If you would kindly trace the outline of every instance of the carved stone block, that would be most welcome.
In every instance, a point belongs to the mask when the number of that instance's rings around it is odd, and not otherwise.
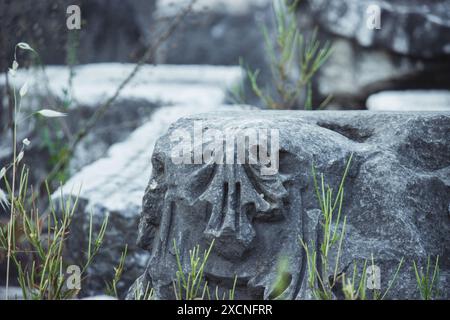
[[[158,299],[174,299],[173,282],[176,278],[177,265],[173,243],[176,242],[184,271],[189,271],[189,251],[198,244],[204,249],[214,240],[214,245],[205,269],[205,277],[211,289],[229,290],[237,276],[236,298],[270,299],[280,259],[287,259],[289,282],[283,297],[291,299],[308,299],[312,297],[307,281],[308,273],[307,260],[299,239],[320,247],[322,237],[321,212],[313,180],[312,167],[325,178],[325,183],[337,191],[349,157],[353,155],[346,180],[342,214],[348,220],[337,272],[349,272],[354,262],[360,266],[373,256],[374,262],[380,269],[381,291],[386,290],[402,257],[405,261],[387,298],[413,298],[418,296],[412,265],[413,261],[423,263],[429,255],[440,256],[441,288],[448,288],[450,235],[450,113],[389,113],[357,112],[243,111],[239,112],[219,112],[185,118],[178,121],[157,141],[152,158],[153,171],[144,198],[139,230],[139,244],[152,252],[146,272],[134,285],[147,284],[154,288]],[[263,143],[251,144],[252,132],[270,142],[266,144],[270,161],[250,161],[264,147]],[[261,169],[273,165],[274,160],[276,169],[271,175],[264,175]],[[226,137],[223,149],[212,137]],[[183,163],[177,162],[179,150],[192,152],[183,155]],[[238,162],[239,150],[245,150],[246,161]],[[277,156],[273,157],[272,145],[279,143]],[[336,261],[337,252],[331,252],[329,261]],[[336,286],[335,297],[342,297],[342,292]],[[246,140],[239,140],[243,132],[248,134]],[[218,163],[219,158],[232,161]],[[342,220],[337,229],[342,229]],[[278,135],[278,142],[272,139]]]

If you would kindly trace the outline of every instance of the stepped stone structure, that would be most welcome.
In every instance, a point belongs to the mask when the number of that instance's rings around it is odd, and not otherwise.
[[[283,295],[290,299],[309,299],[313,296],[307,283],[308,265],[300,240],[320,248],[323,233],[322,216],[313,182],[312,165],[333,190],[337,190],[349,158],[353,156],[346,179],[342,214],[346,219],[346,228],[339,261],[336,248],[329,253],[331,266],[337,261],[339,274],[352,275],[354,264],[360,270],[365,261],[373,261],[380,271],[380,289],[383,293],[388,287],[402,258],[404,262],[393,285],[387,294],[386,298],[418,298],[413,266],[414,260],[422,267],[428,256],[439,257],[441,273],[439,284],[443,295],[447,295],[450,278],[450,112],[387,113],[340,111],[307,112],[283,111],[232,111],[192,116],[179,120],[157,141],[152,158],[152,172],[144,198],[138,236],[140,246],[152,252],[146,270],[130,290],[131,299],[140,288],[154,287],[157,299],[174,299],[173,282],[176,278],[177,266],[174,242],[180,254],[182,269],[189,272],[189,251],[197,245],[206,250],[215,241],[204,272],[211,290],[229,290],[237,276],[236,298],[267,299],[273,297],[272,291],[280,259],[287,259],[289,282]],[[227,159],[236,159],[237,148],[231,148],[238,140],[241,133],[249,129],[257,130],[259,137],[266,128],[271,132],[268,147],[272,148],[278,131],[279,153],[271,160],[278,164],[278,170],[269,175],[261,174],[268,163],[259,161],[217,163],[220,157],[194,163],[174,161],[174,151],[180,147],[179,132],[185,133],[182,147],[215,150]],[[204,137],[210,130],[228,136],[226,147],[211,148],[211,140],[195,141],[194,131],[200,121]],[[249,140],[244,145],[249,160],[256,152]],[[343,298],[342,290],[335,286],[335,298]],[[333,226],[340,232],[344,226],[342,216],[339,224]],[[183,159],[195,157],[195,152]],[[260,151],[264,144],[257,144]]]
[[[85,166],[105,156],[110,146],[125,139],[136,129],[151,120],[153,112],[163,106],[184,104],[210,107],[224,102],[229,89],[241,81],[242,75],[241,67],[189,65],[180,66],[172,65],[143,65],[135,76],[121,92],[119,96],[89,134],[78,147],[70,164],[71,175],[75,174]],[[69,132],[74,134],[89,117],[113,95],[121,83],[132,71],[135,65],[123,63],[101,63],[75,66],[72,77],[69,67],[63,66],[48,66],[43,74],[40,69],[20,69],[14,81],[15,88],[20,88],[27,81],[29,85],[29,93],[23,101],[23,114],[30,114],[46,106],[60,110],[68,98],[67,91],[71,100],[70,106],[65,111],[68,115],[66,119]],[[27,153],[37,159],[33,166],[34,170],[33,175],[43,176],[47,171],[47,160],[40,160],[46,151],[42,142],[35,138]],[[38,124],[31,119],[20,127],[19,140],[29,137],[40,137]],[[9,131],[4,133],[5,139],[0,140],[0,163],[10,160],[12,151],[9,145]],[[0,90],[5,87],[5,76],[0,74]]]

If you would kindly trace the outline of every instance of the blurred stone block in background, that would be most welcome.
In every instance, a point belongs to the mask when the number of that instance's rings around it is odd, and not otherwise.
[[[450,91],[440,90],[442,91],[432,90],[408,90],[404,91],[384,91],[371,95],[368,99],[367,104],[368,110],[379,111],[450,111]]]

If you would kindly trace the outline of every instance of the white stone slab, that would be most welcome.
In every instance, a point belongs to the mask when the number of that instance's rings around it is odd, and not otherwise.
[[[450,111],[450,91],[442,90],[409,90],[405,91],[386,91],[374,94],[369,97],[367,101],[367,109],[375,111]]]

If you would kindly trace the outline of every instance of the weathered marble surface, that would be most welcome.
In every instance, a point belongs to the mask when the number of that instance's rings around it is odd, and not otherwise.
[[[230,288],[237,274],[237,297],[256,299],[268,298],[276,275],[276,267],[280,256],[288,257],[291,282],[286,292],[288,298],[302,299],[311,297],[306,282],[307,273],[305,256],[299,244],[299,236],[308,241],[319,239],[318,205],[313,186],[311,167],[313,161],[318,172],[325,175],[327,183],[336,191],[348,157],[354,155],[346,183],[343,214],[347,216],[347,234],[344,241],[339,271],[343,271],[356,260],[360,265],[373,254],[375,262],[381,269],[381,286],[385,291],[401,258],[405,258],[405,263],[399,273],[397,281],[388,294],[388,298],[418,298],[412,264],[413,260],[423,263],[427,255],[440,256],[441,277],[440,284],[443,294],[448,296],[450,261],[450,113],[436,113],[314,112],[251,111],[247,112],[219,112],[185,118],[178,121],[158,141],[153,152],[152,163],[153,170],[144,198],[138,237],[140,245],[152,253],[145,273],[135,284],[149,283],[156,290],[156,298],[174,298],[172,282],[175,278],[177,267],[172,244],[175,238],[181,253],[183,269],[188,270],[188,251],[199,243],[203,249],[215,238],[215,245],[205,270],[206,278],[212,287]],[[273,176],[261,176],[258,165],[217,165],[212,163],[192,165],[175,165],[170,157],[175,143],[170,136],[176,130],[183,129],[192,134],[194,120],[202,121],[203,127],[221,130],[243,128],[266,128],[279,130],[280,144],[279,172]]]

